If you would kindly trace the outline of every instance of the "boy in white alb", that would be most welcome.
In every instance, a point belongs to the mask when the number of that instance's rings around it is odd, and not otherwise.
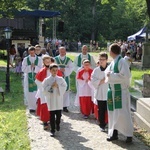
[[[46,97],[46,101],[47,103],[48,109],[50,112],[50,118],[51,132],[51,136],[54,137],[55,135],[55,123],[56,125],[56,130],[59,131],[60,129],[61,109],[62,111],[63,107],[63,96],[66,90],[67,86],[67,85],[65,81],[62,77],[57,76],[58,68],[57,64],[51,64],[50,67],[50,71],[51,75],[49,77],[45,78],[42,84],[43,84],[44,93]],[[55,116],[56,114],[56,118]]]
[[[108,55],[105,53],[103,52],[99,54],[99,66],[94,69],[92,74],[91,76],[91,80],[93,87],[94,85],[95,90],[95,94],[94,96],[97,101],[98,107],[98,119],[100,124],[99,124],[101,131],[105,131],[105,127],[107,123],[107,97],[108,83],[105,83],[105,72],[104,72],[107,67],[107,65]]]

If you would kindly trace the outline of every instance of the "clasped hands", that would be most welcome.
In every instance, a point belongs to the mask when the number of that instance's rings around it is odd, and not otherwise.
[[[58,88],[58,85],[56,81],[54,82],[53,83],[51,87],[53,88],[55,88],[53,87]]]

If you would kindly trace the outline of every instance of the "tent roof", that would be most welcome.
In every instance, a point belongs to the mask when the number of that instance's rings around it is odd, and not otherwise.
[[[132,35],[127,37],[127,41],[137,40],[136,39],[136,37],[141,35],[146,32],[147,28],[146,26],[144,27],[136,33]]]
[[[18,12],[17,11],[16,16],[21,17],[28,16],[35,17],[39,17],[48,18],[55,17],[60,15],[60,12],[56,11],[42,10],[34,10],[30,11],[26,10],[22,10]]]

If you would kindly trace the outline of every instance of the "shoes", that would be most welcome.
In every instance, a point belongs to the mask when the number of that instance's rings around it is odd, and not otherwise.
[[[58,131],[60,131],[60,126],[58,124],[56,127],[57,132]]]
[[[48,126],[44,126],[44,130],[48,130]]]
[[[31,113],[35,113],[35,110],[30,109],[29,112]]]
[[[51,132],[50,135],[51,137],[55,137],[55,132]]]
[[[70,111],[66,108],[68,107],[63,107],[63,111],[65,112],[69,112]]]
[[[127,137],[126,142],[127,143],[131,143],[132,141],[132,137]]]
[[[111,141],[118,140],[118,136],[111,136],[113,137],[109,137],[108,136],[107,141]]]
[[[85,119],[88,119],[88,116],[86,115],[85,114],[83,118]]]
[[[100,131],[103,132],[105,132],[105,128],[101,128],[100,126]]]

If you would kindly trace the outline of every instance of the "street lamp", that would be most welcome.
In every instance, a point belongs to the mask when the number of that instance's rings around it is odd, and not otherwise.
[[[12,30],[8,27],[7,26],[4,30],[6,40],[6,44],[7,56],[7,65],[6,80],[6,87],[5,88],[6,92],[10,92],[10,78],[9,69],[9,65],[10,61],[9,63],[10,59],[9,57],[10,51],[9,53],[10,49],[10,41],[12,33]]]

